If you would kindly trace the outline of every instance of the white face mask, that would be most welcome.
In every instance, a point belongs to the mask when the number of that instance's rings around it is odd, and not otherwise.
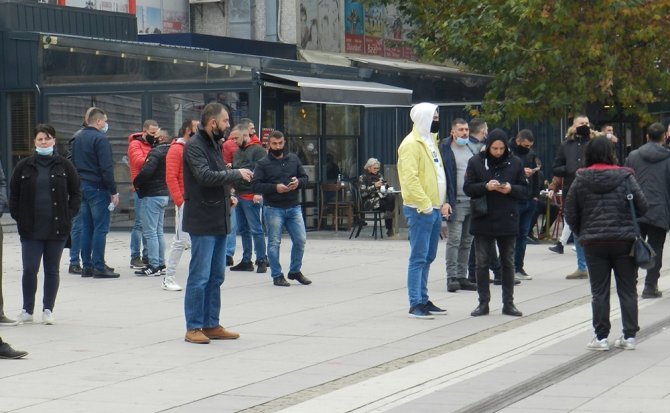
[[[109,125],[106,121],[105,124],[101,130],[101,132],[106,133],[107,133],[107,132],[109,128]]]
[[[36,147],[36,152],[40,155],[47,155],[45,156],[51,155],[53,154],[54,148],[55,147],[51,146],[46,148]]]

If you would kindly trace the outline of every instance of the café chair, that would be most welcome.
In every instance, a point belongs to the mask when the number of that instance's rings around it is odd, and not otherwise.
[[[333,216],[334,227],[335,231],[339,231],[339,224],[340,218],[347,217],[347,230],[352,229],[353,213],[353,202],[345,200],[345,191],[348,186],[335,183],[324,183],[320,185],[320,205],[318,222],[316,230],[320,230],[324,217],[327,222],[329,214]]]

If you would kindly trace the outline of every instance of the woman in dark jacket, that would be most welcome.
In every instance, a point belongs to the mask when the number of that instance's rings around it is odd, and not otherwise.
[[[500,129],[495,129],[488,136],[485,151],[471,157],[467,167],[463,187],[465,194],[472,198],[485,198],[488,211],[485,215],[476,217],[474,212],[471,219],[470,232],[474,237],[476,260],[477,289],[479,297],[479,305],[470,315],[479,316],[488,314],[490,297],[488,268],[491,260],[495,258],[497,244],[502,265],[502,286],[503,314],[514,316],[523,315],[515,306],[513,301],[514,285],[514,248],[519,228],[518,201],[528,196],[528,185],[521,160],[510,153],[505,132]]]
[[[59,266],[62,253],[71,228],[72,220],[79,208],[81,199],[79,177],[72,163],[55,152],[55,129],[49,125],[38,125],[35,130],[34,139],[36,153],[20,161],[16,166],[10,180],[10,214],[16,220],[22,248],[23,274],[22,282],[23,294],[23,309],[18,318],[19,323],[32,322],[37,286],[37,273],[42,259],[44,270],[43,316],[42,321],[46,324],[53,324],[54,320],[53,311],[59,285]]]
[[[609,350],[608,336],[610,331],[610,291],[611,273],[613,269],[622,314],[623,336],[615,341],[616,348],[635,349],[635,334],[639,330],[638,321],[637,292],[636,286],[637,274],[634,258],[629,255],[636,234],[627,198],[627,182],[632,192],[637,215],[642,216],[648,209],[647,201],[631,169],[616,166],[617,162],[613,146],[606,137],[597,137],[588,142],[585,148],[585,168],[578,171],[567,196],[565,207],[565,217],[568,224],[577,235],[584,249],[589,273],[592,297],[593,324],[596,336],[586,347],[592,350]]]
[[[380,162],[375,158],[369,158],[364,167],[364,172],[358,179],[358,186],[360,191],[364,209],[369,210],[378,210],[384,212],[385,220],[385,224],[387,231],[387,236],[393,236],[393,211],[395,207],[395,195],[387,192],[388,186],[385,181],[383,176],[380,172]]]

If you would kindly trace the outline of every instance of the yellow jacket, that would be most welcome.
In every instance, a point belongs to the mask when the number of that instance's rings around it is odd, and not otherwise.
[[[420,212],[432,207],[439,208],[443,202],[439,199],[437,173],[432,156],[436,155],[439,160],[439,167],[443,169],[443,165],[435,133],[430,135],[434,142],[434,155],[431,150],[415,128],[403,140],[398,150],[398,162],[397,166],[403,201],[405,205],[416,207]]]

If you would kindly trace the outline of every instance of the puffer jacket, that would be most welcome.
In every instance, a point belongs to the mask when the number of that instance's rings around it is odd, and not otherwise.
[[[652,142],[648,142],[636,150],[632,151],[626,161],[625,165],[632,168],[635,172],[635,176],[645,195],[649,206],[647,213],[640,217],[639,222],[644,223],[667,230],[670,230],[670,149]]]
[[[633,174],[631,169],[614,165],[600,164],[595,164],[587,168],[578,170],[576,177],[567,195],[565,206],[565,220],[584,246],[595,243],[628,242],[633,241],[636,235],[626,195],[626,187],[625,180],[629,179],[637,215],[640,216],[647,212],[648,206],[645,196]]]
[[[160,196],[168,196],[169,194],[166,182],[166,158],[170,145],[168,144],[159,144],[152,149],[148,154],[144,163],[134,180],[133,184],[137,193],[140,198]]]

